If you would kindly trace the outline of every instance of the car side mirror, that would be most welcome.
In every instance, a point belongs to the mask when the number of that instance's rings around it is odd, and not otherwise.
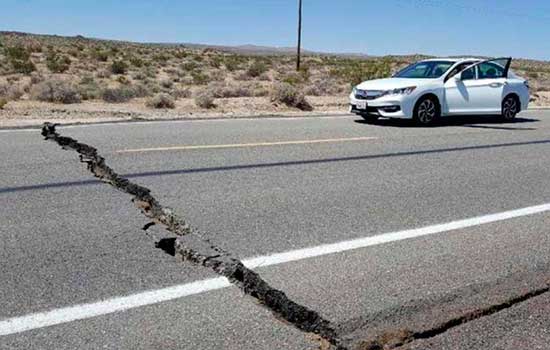
[[[460,74],[456,74],[454,77],[454,79],[457,83],[458,82],[462,80],[462,73],[458,73]]]

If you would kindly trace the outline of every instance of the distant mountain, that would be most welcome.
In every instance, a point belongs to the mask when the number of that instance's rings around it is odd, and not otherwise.
[[[189,48],[202,49],[212,49],[225,52],[246,55],[270,55],[274,56],[295,55],[296,51],[296,47],[274,47],[249,44],[232,46],[228,45],[201,44],[193,43],[165,43],[135,42],[119,40],[91,38],[80,35],[72,36],[66,36],[28,33],[13,31],[0,31],[0,40],[2,36],[18,36],[33,39],[53,40],[53,43],[66,42],[92,42],[101,43],[137,45],[152,45],[162,47],[184,46]],[[369,55],[364,53],[348,53],[324,52],[302,49],[303,55],[319,55],[361,59],[378,58],[382,56]],[[433,55],[415,54],[403,54],[399,55],[386,55],[389,57],[406,60],[416,60],[434,57]],[[515,61],[536,62],[547,65],[548,61],[515,58]],[[470,55],[458,55],[450,57],[473,57]],[[483,57],[478,55],[473,55],[476,57]]]
[[[221,51],[229,52],[248,55],[284,55],[295,54],[297,49],[294,47],[274,47],[254,45],[251,44],[234,46],[220,45],[203,44],[189,43],[177,44],[182,45],[192,48],[204,49],[207,48],[215,49]],[[303,50],[303,54],[315,54],[315,52],[307,50]]]
[[[169,43],[135,42],[107,39],[89,38],[81,35],[71,36],[50,35],[42,34],[36,34],[12,31],[0,31],[0,36],[15,36],[33,38],[39,38],[57,40],[67,40],[88,41],[112,43],[143,45],[168,46],[183,46],[198,49],[211,49],[245,55],[293,55],[297,52],[295,47],[278,47],[264,46],[249,44],[233,46],[225,45],[204,44],[196,43]],[[328,55],[358,57],[367,57],[367,55],[359,53],[342,54],[338,53],[333,53],[317,52],[310,50],[302,49],[303,54],[308,55]]]

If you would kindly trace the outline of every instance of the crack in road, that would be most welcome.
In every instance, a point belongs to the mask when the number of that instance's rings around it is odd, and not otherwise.
[[[416,341],[430,339],[441,335],[455,328],[468,324],[468,323],[482,318],[491,316],[549,292],[550,292],[550,279],[540,283],[537,288],[525,291],[520,291],[499,300],[486,305],[470,306],[468,310],[455,314],[451,313],[443,320],[439,320],[435,322],[428,327],[414,329],[414,326],[406,326],[404,321],[402,326],[393,328],[387,327],[371,338],[362,338],[354,348],[356,350],[386,350],[399,349]],[[426,317],[433,316],[430,312],[426,312]],[[493,289],[501,288],[503,286],[497,285]],[[445,306],[441,305],[438,309],[443,310]],[[477,294],[482,295],[482,291]],[[420,312],[421,316],[425,314]]]
[[[41,134],[48,140],[55,142],[64,149],[70,149],[78,152],[81,163],[86,163],[88,169],[95,177],[132,196],[132,201],[151,222],[144,226],[143,230],[147,231],[152,225],[159,224],[177,237],[161,238],[155,243],[156,247],[171,255],[200,266],[208,268],[221,276],[225,277],[247,295],[253,298],[272,313],[277,320],[289,323],[301,331],[318,335],[322,350],[333,346],[337,349],[375,350],[396,349],[420,340],[432,338],[443,334],[454,328],[475,320],[493,315],[550,291],[550,282],[546,278],[542,284],[538,283],[536,288],[531,283],[531,289],[481,305],[475,305],[464,311],[447,314],[424,327],[407,326],[405,320],[397,327],[384,327],[377,331],[369,331],[372,337],[358,336],[345,338],[343,329],[335,327],[332,322],[324,318],[317,312],[288,298],[285,293],[272,287],[257,273],[246,267],[242,262],[207,239],[197,230],[193,228],[182,218],[177,215],[169,208],[162,206],[151,194],[150,189],[136,184],[119,175],[107,165],[104,158],[99,155],[97,149],[71,138],[62,136],[56,132],[55,124],[45,123]],[[445,306],[438,304],[437,308],[440,312]]]
[[[152,222],[144,226],[144,231],[154,224],[160,224],[168,231],[179,237],[175,238],[162,239],[155,245],[171,255],[179,256],[183,261],[187,261],[209,268],[216,273],[226,278],[246,294],[255,299],[272,313],[276,319],[285,321],[291,324],[301,331],[315,334],[338,349],[347,349],[342,343],[339,336],[329,321],[325,319],[318,313],[288,298],[285,293],[272,287],[255,272],[249,269],[239,260],[233,257],[227,252],[212,243],[189,225],[184,219],[178,216],[169,208],[162,206],[151,194],[150,189],[136,184],[122,177],[106,164],[105,160],[94,147],[87,145],[69,137],[65,137],[57,133],[55,124],[45,123],[42,129],[42,136],[47,140],[53,141],[66,150],[70,149],[78,152],[81,163],[86,163],[89,171],[97,178],[121,191],[131,195],[133,204]]]

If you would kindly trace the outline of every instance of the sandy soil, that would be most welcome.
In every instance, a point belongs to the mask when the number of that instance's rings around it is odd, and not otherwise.
[[[540,106],[538,107],[542,106],[545,107],[550,106],[550,91],[547,91],[543,92],[537,92],[532,94],[532,99],[531,106],[535,107]]]
[[[347,96],[329,96],[315,97],[311,96],[307,98],[315,109],[310,112],[305,112],[282,105],[274,105],[266,97],[248,98],[238,98],[216,99],[216,108],[207,110],[198,108],[195,104],[193,99],[178,99],[175,109],[152,109],[145,106],[145,99],[135,99],[128,103],[112,104],[97,101],[66,105],[24,100],[9,102],[0,113],[0,127],[8,127],[35,126],[47,121],[59,123],[82,123],[135,120],[190,119],[225,118],[234,118],[252,116],[271,116],[275,115],[296,116],[313,116],[347,112]],[[531,107],[542,106],[550,106],[550,92],[538,92],[531,103]]]

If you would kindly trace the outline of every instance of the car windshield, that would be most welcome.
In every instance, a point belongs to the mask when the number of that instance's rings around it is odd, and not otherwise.
[[[450,61],[424,61],[416,63],[405,68],[394,75],[394,77],[401,78],[410,78],[431,79],[438,78],[442,76],[454,63]]]

